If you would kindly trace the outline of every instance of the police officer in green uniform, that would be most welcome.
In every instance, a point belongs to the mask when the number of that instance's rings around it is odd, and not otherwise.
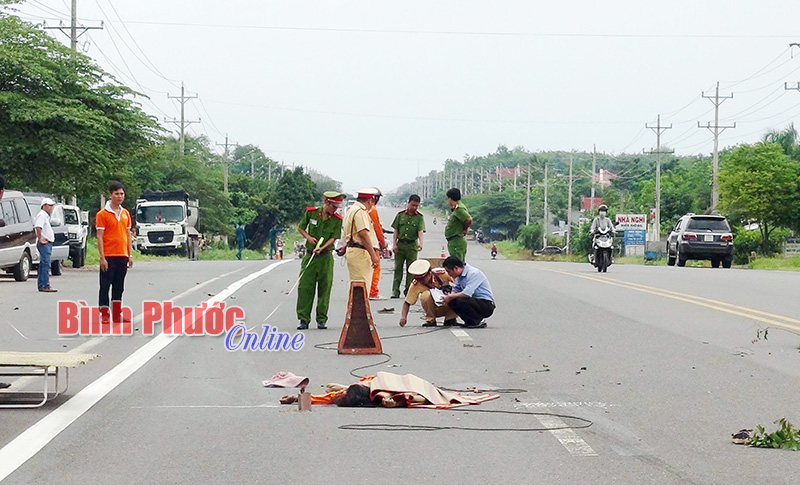
[[[413,194],[409,197],[407,208],[396,215],[391,225],[395,230],[393,248],[395,258],[393,287],[391,298],[400,298],[400,287],[404,273],[406,276],[404,294],[407,294],[412,278],[407,272],[409,265],[417,259],[418,251],[422,250],[422,235],[425,230],[424,217],[418,210],[420,199],[419,195]]]
[[[298,293],[296,311],[299,322],[298,330],[308,329],[313,303],[315,290],[317,294],[316,320],[318,329],[325,329],[328,318],[328,311],[333,280],[334,262],[332,253],[335,240],[340,237],[342,229],[342,217],[336,212],[347,195],[334,191],[328,191],[324,194],[324,203],[322,208],[308,206],[298,226],[298,231],[306,241],[306,253],[301,264],[301,276],[298,286]]]
[[[472,223],[472,219],[461,199],[461,191],[457,188],[451,188],[445,193],[451,210],[449,220],[445,228],[445,237],[447,241],[449,255],[456,257],[463,262],[465,262],[467,247],[465,237]]]

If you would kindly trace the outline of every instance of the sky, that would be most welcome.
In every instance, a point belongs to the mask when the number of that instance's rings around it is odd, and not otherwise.
[[[697,125],[715,124],[712,97],[719,82],[721,96],[731,96],[720,104],[719,125],[732,127],[720,135],[720,147],[758,141],[768,129],[782,129],[800,116],[800,90],[784,89],[800,83],[800,47],[789,47],[800,40],[800,1],[603,1],[542,2],[533,0],[381,2],[377,1],[175,0],[77,0],[80,25],[105,27],[82,35],[79,48],[125,84],[148,95],[142,107],[161,121],[181,116],[178,102],[166,97],[179,95],[182,81],[188,93],[199,97],[186,102],[186,119],[202,121],[191,125],[189,133],[206,135],[214,143],[256,144],[273,159],[314,169],[342,182],[346,191],[378,185],[384,193],[442,166],[445,160],[492,153],[499,145],[522,146],[531,151],[566,150],[630,153],[655,148],[656,136],[645,124],[673,126],[662,135],[662,143],[682,155],[712,153],[713,134]],[[52,26],[69,22],[70,0],[28,0],[18,6],[20,17]],[[68,44],[68,38],[55,29],[49,33]]]

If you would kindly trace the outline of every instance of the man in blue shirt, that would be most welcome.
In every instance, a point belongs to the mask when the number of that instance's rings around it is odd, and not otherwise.
[[[473,266],[466,264],[456,257],[451,256],[445,259],[442,264],[446,271],[456,282],[452,292],[446,295],[444,301],[464,322],[464,326],[468,328],[486,328],[486,322],[481,320],[492,315],[495,309],[495,305],[491,287],[487,278],[483,272]]]

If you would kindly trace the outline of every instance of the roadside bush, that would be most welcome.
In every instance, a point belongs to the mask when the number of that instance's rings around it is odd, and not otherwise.
[[[573,225],[573,231],[570,240],[571,249],[570,250],[572,254],[579,255],[587,255],[590,253],[592,245],[592,238],[589,231],[590,229],[590,224],[583,224],[576,227]]]
[[[542,227],[538,224],[532,224],[530,225],[525,225],[519,226],[517,233],[517,241],[524,247],[529,250],[533,250],[542,248],[542,233],[543,235]]]
[[[756,230],[746,230],[740,227],[733,226],[734,240],[733,262],[742,265],[750,263],[750,255],[752,251],[761,256],[770,256],[779,253],[783,250],[783,245],[784,237],[790,234],[789,230],[781,229],[776,229],[771,233],[769,241],[769,253],[765,254],[762,249],[762,237],[760,231]]]

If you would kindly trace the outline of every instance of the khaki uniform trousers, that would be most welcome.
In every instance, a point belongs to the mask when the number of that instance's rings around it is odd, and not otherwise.
[[[351,282],[359,280],[365,282],[366,291],[369,292],[370,285],[372,278],[373,270],[369,253],[364,249],[352,247],[348,247],[345,254]]]
[[[458,315],[447,305],[437,306],[434,301],[430,291],[426,291],[420,295],[420,302],[425,314],[426,322],[434,322],[437,317],[443,317],[447,320],[455,319]]]

